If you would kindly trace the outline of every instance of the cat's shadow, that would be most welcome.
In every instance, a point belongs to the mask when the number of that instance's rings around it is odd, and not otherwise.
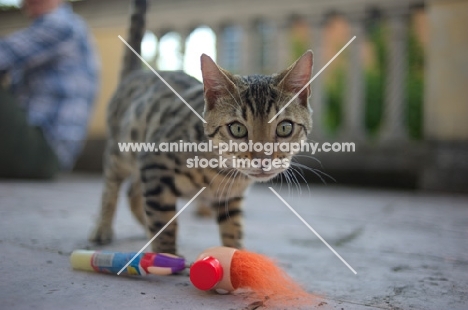
[[[133,245],[137,243],[143,243],[148,241],[148,237],[144,234],[132,235],[134,236],[121,237],[115,238],[112,242],[105,244],[100,244],[87,241],[82,244],[80,248],[88,250],[102,250],[117,251],[120,249],[131,248],[134,246],[127,246],[129,245]]]

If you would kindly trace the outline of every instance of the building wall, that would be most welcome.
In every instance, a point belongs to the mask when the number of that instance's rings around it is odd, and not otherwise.
[[[427,85],[425,95],[425,127],[426,137],[431,140],[468,140],[468,53],[468,1],[443,0],[445,1],[432,1],[428,8],[428,13],[430,38],[427,51]]]
[[[352,154],[323,154],[317,156],[324,166],[334,168],[327,171],[343,181],[348,175],[350,182],[367,182],[365,176],[374,185],[382,180],[404,180],[405,186],[419,186],[423,188],[466,191],[468,166],[462,166],[468,154],[468,103],[468,62],[465,54],[468,49],[468,0],[293,0],[237,0],[160,0],[152,1],[153,5],[148,13],[148,28],[159,37],[170,31],[177,31],[184,39],[197,25],[208,25],[219,36],[227,25],[236,25],[246,32],[240,43],[241,57],[239,70],[241,74],[258,72],[258,62],[252,55],[257,42],[251,28],[259,19],[268,21],[274,29],[273,52],[274,64],[270,70],[282,70],[292,61],[291,42],[291,20],[303,20],[294,38],[304,38],[316,54],[315,70],[320,69],[353,34],[358,37],[312,86],[315,130],[312,137],[317,141],[357,141],[360,150]],[[76,169],[99,170],[105,132],[105,110],[117,83],[124,46],[116,35],[126,36],[129,0],[94,0],[73,2],[74,8],[87,22],[95,38],[102,65],[101,89],[89,129],[89,139],[81,158]],[[374,10],[379,10],[388,30],[388,54],[385,67],[386,86],[382,102],[382,124],[379,129],[379,135],[370,139],[364,129],[363,115],[365,98],[364,65],[372,61],[366,36],[366,15]],[[405,78],[408,69],[407,41],[409,30],[409,17],[417,6],[429,12],[427,19],[430,27],[426,32],[426,18],[421,9],[415,19],[417,31],[427,51],[425,79],[426,85],[424,108],[425,126],[424,139],[415,141],[408,134],[405,117],[407,82]],[[342,62],[346,67],[342,100],[342,125],[332,137],[322,130],[325,113],[325,89],[323,81]],[[19,12],[0,13],[0,35],[24,27],[26,22]],[[458,140],[460,144],[449,144]],[[429,141],[439,141],[435,145]]]
[[[102,138],[105,134],[106,129],[105,128],[106,107],[114,91],[117,86],[119,74],[123,57],[123,48],[125,47],[117,36],[120,35],[124,36],[126,29],[123,27],[119,28],[92,28],[91,31],[93,36],[94,36],[101,63],[101,85],[98,98],[95,104],[95,108],[89,127],[89,138],[92,139]]]

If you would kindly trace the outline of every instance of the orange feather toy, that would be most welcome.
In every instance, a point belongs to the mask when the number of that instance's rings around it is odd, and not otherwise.
[[[194,286],[202,290],[209,290],[213,289],[219,292],[229,292],[238,289],[250,289],[253,293],[252,297],[274,305],[286,307],[290,309],[313,304],[316,300],[316,296],[308,293],[269,258],[263,255],[247,251],[224,247],[216,247],[208,250],[201,254],[195,263],[190,267],[190,279]]]

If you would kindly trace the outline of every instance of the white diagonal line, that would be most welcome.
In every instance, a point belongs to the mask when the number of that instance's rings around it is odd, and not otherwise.
[[[355,274],[357,274],[357,272],[339,255],[322,237],[304,220],[287,202],[271,187],[268,188],[288,207],[305,225],[323,242],[340,260]]]
[[[128,44],[119,34],[118,37],[135,55],[146,65],[147,65],[150,70],[157,76],[158,76],[161,81],[181,100],[186,104],[189,109],[191,109],[202,122],[207,123],[190,105],[186,102],[184,98],[183,98],[172,88],[170,84],[165,81],[156,70],[155,70]]]
[[[190,204],[194,200],[198,197],[197,196],[207,187],[202,187],[200,191],[189,201],[186,204],[182,209],[175,214],[173,218],[166,223],[159,231],[156,235],[149,240],[141,250],[132,257],[132,259],[116,274],[119,275],[124,271],[136,257],[144,251],[149,245],[152,242],[173,222]]]
[[[277,116],[283,112],[289,105],[293,101],[298,97],[301,92],[309,86],[311,82],[315,80],[322,72],[336,57],[340,55],[340,54],[356,37],[355,35],[335,56],[318,72],[314,75],[310,81],[286,104],[282,109],[280,109],[278,113],[270,119],[268,123],[270,123],[277,118]]]

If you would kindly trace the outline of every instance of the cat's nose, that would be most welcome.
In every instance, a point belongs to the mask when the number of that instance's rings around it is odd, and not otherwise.
[[[252,158],[257,159],[271,159],[272,157],[272,155],[268,155],[263,152],[253,152],[252,154]]]
[[[255,159],[260,160],[262,164],[262,167],[267,167],[268,165],[268,163],[263,161],[265,160],[263,159],[272,159],[272,155],[268,155],[262,152],[256,152],[252,154],[252,158]]]

